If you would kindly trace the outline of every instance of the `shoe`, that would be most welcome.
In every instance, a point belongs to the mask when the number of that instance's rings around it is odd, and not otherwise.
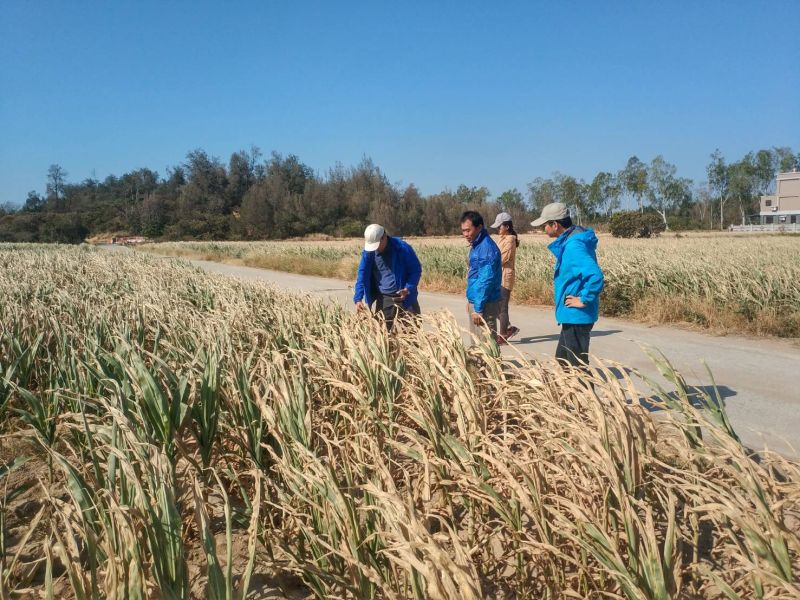
[[[506,340],[508,340],[512,338],[520,332],[518,331],[520,331],[518,327],[510,326],[506,332],[504,336]]]
[[[507,339],[500,335],[496,335],[496,342],[498,346],[508,345]]]

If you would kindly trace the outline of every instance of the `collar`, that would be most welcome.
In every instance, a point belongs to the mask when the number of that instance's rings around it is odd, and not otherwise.
[[[471,243],[471,247],[474,248],[488,235],[485,226],[484,226],[476,239]]]

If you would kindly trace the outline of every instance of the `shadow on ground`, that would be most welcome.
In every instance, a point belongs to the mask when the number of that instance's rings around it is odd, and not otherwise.
[[[721,385],[687,385],[687,396],[694,407],[703,409],[708,406],[724,409],[726,399],[737,395],[737,391],[727,386]],[[655,394],[648,396],[640,396],[639,401],[642,406],[651,412],[665,410],[670,402],[677,402],[681,400],[681,395],[676,391],[666,393],[665,398]],[[627,368],[614,366],[608,369],[609,374],[620,380],[626,376],[636,375],[633,371]]]
[[[511,343],[515,345],[526,345],[552,341],[557,341],[559,338],[559,334],[551,334],[547,335],[522,337],[517,340],[511,340]],[[623,332],[621,331],[623,330],[614,329],[610,330],[599,330],[591,332],[591,337],[602,337]]]

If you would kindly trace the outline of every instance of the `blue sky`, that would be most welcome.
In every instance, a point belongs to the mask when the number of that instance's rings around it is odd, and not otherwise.
[[[557,170],[590,180],[598,170],[618,170],[633,153],[647,162],[659,153],[678,166],[679,174],[702,180],[709,155],[717,146],[729,160],[760,148],[786,144],[800,152],[800,49],[796,2],[302,2],[62,2],[6,0],[0,4],[0,202],[21,203],[30,189],[43,192],[48,165],[60,163],[71,182],[148,167],[164,175],[166,167],[182,163],[187,152],[200,147],[226,163],[231,152],[256,144],[265,152],[294,153],[322,175],[338,161],[349,166],[369,155],[393,183],[415,183],[425,195],[463,184],[487,186],[494,195]]]

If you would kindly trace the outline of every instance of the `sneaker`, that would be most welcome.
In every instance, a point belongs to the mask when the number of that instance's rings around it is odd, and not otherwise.
[[[510,326],[508,330],[506,331],[505,336],[504,336],[506,340],[508,340],[512,338],[520,332],[518,331],[520,331],[518,327]]]

